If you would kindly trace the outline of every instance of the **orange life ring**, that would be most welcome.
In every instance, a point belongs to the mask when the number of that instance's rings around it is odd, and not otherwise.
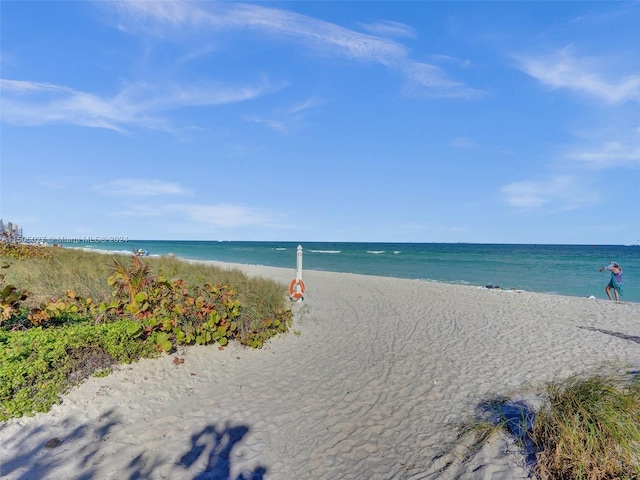
[[[300,279],[295,278],[291,281],[289,285],[289,292],[290,296],[294,299],[301,299],[305,291],[305,287],[304,282]],[[299,286],[299,289],[296,289],[296,286]]]

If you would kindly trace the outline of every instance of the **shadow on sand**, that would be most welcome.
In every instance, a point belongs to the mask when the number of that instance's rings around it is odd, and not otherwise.
[[[625,333],[611,331],[594,327],[588,327],[578,326],[578,328],[591,331],[598,332],[609,335],[619,338],[637,343],[640,343],[640,336],[635,336],[624,334]]]
[[[104,452],[99,449],[108,438],[109,434],[119,423],[112,409],[90,425],[86,424],[76,427],[63,436],[51,438],[42,426],[34,430],[25,430],[24,435],[12,445],[13,455],[3,454],[0,458],[0,478],[14,480],[43,480],[59,478],[60,472],[56,472],[62,465],[67,455],[59,455],[58,447],[74,445],[73,458],[78,464],[77,475],[70,477],[74,480],[88,480],[97,478],[96,462],[109,463]],[[173,461],[168,465],[167,459],[160,459],[146,452],[140,454],[118,473],[118,478],[131,480],[159,478],[170,478],[165,475],[167,467],[171,469],[171,478],[199,480],[218,479],[249,480],[262,480],[267,471],[266,467],[258,466],[249,473],[242,473],[232,478],[231,467],[232,450],[241,443],[250,427],[239,425],[221,427],[210,424],[190,436],[190,443],[177,461]],[[62,420],[62,427],[70,423],[70,420]]]
[[[504,464],[505,466],[513,464],[519,470],[511,478],[529,478],[536,461],[536,449],[531,437],[531,431],[535,416],[535,408],[527,401],[514,399],[502,396],[497,396],[478,403],[472,415],[464,421],[450,424],[455,433],[455,439],[444,444],[440,453],[434,457],[429,470],[422,479],[437,480],[444,478],[490,478],[492,472],[485,460],[496,455],[494,448],[504,449],[508,459]],[[496,435],[503,437],[505,442],[493,442]]]

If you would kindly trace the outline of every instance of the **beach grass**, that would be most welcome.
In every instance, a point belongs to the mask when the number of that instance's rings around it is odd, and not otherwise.
[[[534,478],[541,480],[592,480],[635,479],[640,478],[640,385],[635,376],[630,379],[614,375],[594,374],[589,376],[574,376],[547,384],[544,388],[542,405],[535,410],[525,402],[513,400],[507,397],[499,397],[480,403],[478,415],[458,425],[458,435],[456,442],[459,451],[463,451],[462,460],[467,462],[478,452],[481,447],[497,435],[509,435],[519,445]]]
[[[47,256],[33,256],[17,260],[9,257],[2,257],[2,260],[10,264],[6,272],[5,282],[13,284],[31,292],[24,304],[30,307],[34,307],[51,298],[58,298],[64,296],[67,290],[73,290],[79,295],[101,301],[110,299],[112,290],[107,281],[110,269],[110,258],[106,255],[71,249],[34,247],[47,253]]]
[[[64,297],[68,289],[83,297],[90,297],[95,301],[106,301],[111,298],[113,289],[106,281],[112,270],[114,259],[127,263],[130,256],[118,254],[112,255],[75,249],[34,247],[49,253],[45,256],[35,256],[18,260],[2,256],[3,261],[10,263],[10,268],[6,272],[5,283],[11,283],[29,291],[30,295],[24,304],[34,307],[51,298]],[[270,279],[248,276],[238,269],[224,269],[211,264],[184,261],[173,257],[145,257],[144,261],[150,264],[156,273],[170,279],[180,278],[188,285],[200,285],[208,283],[230,285],[235,289],[241,302],[255,317],[263,317],[284,306],[283,299],[283,286]]]
[[[541,479],[632,479],[640,477],[640,386],[637,381],[623,382],[616,376],[595,375],[587,378],[571,377],[561,382],[554,382],[547,387],[548,402],[538,411],[530,435],[537,449],[534,472]]]
[[[73,385],[92,375],[105,375],[113,365],[175,351],[176,345],[217,344],[222,348],[230,339],[259,348],[271,337],[289,330],[293,315],[286,305],[286,286],[265,278],[250,278],[239,270],[228,270],[207,264],[186,262],[173,258],[140,258],[123,255],[112,255],[55,247],[34,247],[27,249],[18,246],[14,249],[3,248],[0,261],[4,267],[0,281],[0,292],[4,292],[0,322],[0,420],[46,411]],[[129,295],[116,287],[127,287],[122,277],[117,276],[117,269],[133,269],[140,265],[146,277],[148,290]]]

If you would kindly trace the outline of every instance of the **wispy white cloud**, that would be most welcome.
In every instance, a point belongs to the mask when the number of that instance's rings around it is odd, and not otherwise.
[[[381,37],[381,33],[405,36],[413,33],[408,26],[393,22],[381,22],[370,27],[377,35],[357,32],[338,25],[285,10],[241,3],[213,2],[202,3],[176,1],[172,2],[107,2],[98,6],[116,11],[117,24],[122,30],[132,33],[144,32],[160,36],[184,37],[194,34],[205,35],[205,44],[178,59],[181,63],[193,61],[217,48],[213,46],[216,33],[223,30],[252,30],[272,35],[275,41],[291,40],[310,49],[317,49],[360,62],[378,63],[402,74],[407,80],[404,93],[439,97],[475,97],[480,93],[453,79],[440,67],[411,60],[407,47],[399,42]],[[84,91],[61,85],[24,80],[2,79],[0,86],[2,90],[2,120],[9,123],[32,126],[54,123],[109,129],[126,133],[132,126],[172,132],[172,124],[160,114],[191,106],[215,106],[255,99],[284,88],[285,84],[271,84],[265,77],[252,84],[228,86],[214,82],[181,84],[173,83],[159,84],[155,80],[125,84],[112,95]],[[251,117],[281,132],[285,127],[283,122]],[[312,104],[298,105],[298,111]]]
[[[278,120],[263,118],[255,115],[253,116],[245,116],[244,120],[248,122],[267,126],[269,129],[280,132],[284,132],[288,131],[288,130],[284,123]]]
[[[140,28],[147,30],[152,30],[157,34],[162,34],[166,26],[172,26],[177,27],[188,21],[192,21],[196,20],[185,3],[181,2],[165,2],[161,1],[151,2],[139,2],[123,1],[121,2],[110,2],[109,8],[115,10],[120,16],[117,26],[121,31],[131,33]],[[106,6],[103,4],[97,4],[101,7]]]
[[[278,226],[275,215],[264,209],[224,203],[211,205],[207,204],[183,204],[141,205],[134,205],[118,212],[119,216],[142,217],[177,219],[183,225],[190,223],[201,226],[210,226],[218,228],[231,228],[251,226]]]
[[[196,222],[221,227],[235,227],[251,225],[266,225],[272,223],[272,218],[266,211],[259,209],[254,209],[243,206],[228,204],[206,205],[190,204],[192,205],[172,205],[171,208],[180,211],[190,219]]]
[[[171,182],[155,179],[131,178],[121,178],[107,183],[95,186],[93,190],[106,194],[121,197],[144,197],[174,195],[187,195],[191,192],[176,182]]]
[[[564,88],[580,92],[611,104],[640,100],[640,73],[622,75],[607,71],[608,59],[575,55],[573,47],[569,46],[547,55],[525,55],[516,58],[520,66],[524,72],[543,83],[553,88]]]
[[[405,93],[412,95],[431,97],[456,98],[474,98],[484,96],[486,92],[474,88],[468,87],[461,82],[454,80],[441,68],[430,64],[417,62],[407,62],[401,67],[409,81],[405,86]]]
[[[288,113],[293,114],[302,112],[307,111],[320,105],[322,102],[316,98],[311,98],[304,101],[295,104],[289,107],[287,110]]]
[[[317,49],[356,61],[378,63],[403,74],[414,85],[408,90],[429,89],[432,96],[458,97],[477,96],[479,92],[466,86],[461,82],[449,79],[447,73],[439,67],[412,60],[406,46],[396,41],[384,38],[380,35],[409,36],[415,34],[410,27],[396,22],[381,22],[369,26],[369,31],[376,34],[362,33],[328,22],[289,11],[259,5],[225,2],[210,2],[203,4],[175,1],[169,7],[163,2],[130,2],[106,4],[115,8],[119,15],[119,21],[127,23],[127,31],[140,30],[166,36],[175,35],[179,28],[191,27],[196,31],[206,31],[213,35],[222,30],[253,30],[272,35],[275,41],[294,39],[297,45],[302,45],[312,49]]]
[[[295,125],[311,111],[323,102],[315,98],[309,98],[309,99],[286,106],[278,109],[269,116],[261,115],[247,115],[243,116],[243,120],[247,122],[263,125],[274,131],[284,133],[289,132],[293,129],[292,125]]]
[[[142,84],[141,83],[129,85],[120,92],[116,98],[119,103],[132,106],[137,110],[145,112],[155,112],[173,110],[185,107],[202,106],[215,106],[245,101],[257,98],[268,92],[270,93],[281,88],[281,85],[272,85],[263,77],[256,85],[238,86],[217,85],[214,81],[207,85],[196,85],[182,86],[175,84],[165,84],[161,85],[148,83]]]
[[[56,93],[73,93],[72,89],[65,87],[42,82],[34,82],[4,79],[0,79],[0,87],[4,93],[14,93],[24,95],[31,93],[53,92]]]
[[[38,125],[50,123],[70,123],[84,126],[105,128],[122,131],[120,124],[131,122],[129,115],[125,110],[118,108],[117,101],[104,100],[92,94],[76,91],[67,87],[45,83],[16,80],[0,79],[0,88],[3,93],[1,101],[2,109],[2,121],[22,125]]]
[[[581,141],[578,145],[565,149],[554,166],[565,172],[570,170],[572,174],[553,174],[542,180],[529,180],[514,182],[501,188],[507,204],[514,207],[533,209],[542,208],[552,205],[555,210],[575,209],[598,204],[604,199],[596,186],[590,186],[593,179],[599,175],[599,171],[611,169],[640,166],[640,138],[633,136],[628,136],[623,140],[611,140],[596,144],[590,145],[585,141]]]
[[[5,122],[22,125],[41,125],[51,123],[61,123],[110,129],[122,132],[133,126],[165,131],[171,131],[168,121],[157,113],[195,106],[214,106],[250,100],[279,89],[280,85],[271,85],[264,79],[254,85],[228,87],[215,84],[183,87],[177,85],[129,84],[113,97],[101,97],[95,94],[79,91],[63,86],[28,81],[0,79],[0,87],[3,91],[2,100],[2,118]]]
[[[287,36],[303,42],[308,46],[319,48],[329,48],[340,54],[361,60],[376,61],[386,64],[398,57],[404,57],[407,52],[403,45],[371,35],[359,33],[334,24],[289,11],[252,4],[221,2],[209,2],[202,4],[186,1],[172,2],[115,2],[106,6],[114,9],[119,15],[119,21],[127,24],[126,30],[130,32],[141,31],[167,36],[174,35],[177,30],[190,27],[195,30],[205,29],[213,34],[222,30],[254,30],[274,34],[281,38]]]
[[[640,143],[632,144],[628,144],[618,141],[611,141],[592,148],[583,148],[575,149],[567,154],[567,158],[583,162],[593,169],[606,169],[610,168],[634,165],[640,165]]]
[[[408,25],[399,22],[391,21],[383,21],[385,20],[370,24],[358,23],[358,25],[364,30],[378,36],[393,37],[415,38],[417,35],[415,29]]]
[[[556,175],[542,180],[514,182],[504,186],[501,190],[508,205],[515,207],[530,209],[536,209],[547,206],[554,210],[573,210],[598,203],[600,199],[599,193],[587,187],[579,177],[572,175]]]

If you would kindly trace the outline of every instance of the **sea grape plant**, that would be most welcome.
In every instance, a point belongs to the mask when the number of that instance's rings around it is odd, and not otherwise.
[[[16,315],[20,307],[20,303],[28,297],[29,291],[19,289],[14,285],[4,283],[5,274],[3,272],[0,276],[0,325],[3,321],[7,320]],[[0,266],[4,270],[8,269],[10,265],[5,263]]]
[[[170,281],[158,276],[148,286],[146,291],[137,293],[132,302],[123,304],[121,308],[139,322],[129,330],[132,336],[156,334],[159,348],[166,352],[171,351],[175,344],[207,344],[217,342],[222,346],[226,345],[229,339],[236,336],[238,328],[237,320],[241,307],[239,302],[235,297],[235,293],[229,286],[207,284],[203,286],[188,287],[181,279]]]
[[[255,348],[261,348],[265,341],[278,333],[287,332],[292,322],[292,311],[286,310],[273,312],[274,317],[261,320],[252,319],[243,314],[243,309],[234,289],[227,285],[188,285],[181,279],[169,280],[160,275],[155,276],[143,260],[134,256],[130,268],[118,262],[109,281],[115,287],[114,300],[108,308],[130,316],[138,322],[130,327],[129,332],[133,337],[152,336],[160,350],[169,352],[177,345],[217,343],[223,347],[232,339]]]
[[[89,297],[81,297],[71,290],[67,290],[65,298],[59,299],[53,298],[41,304],[40,307],[34,308],[29,312],[27,318],[35,326],[49,326],[63,323],[67,320],[75,318],[92,318],[97,319],[101,318],[106,307],[104,304],[98,305]]]

